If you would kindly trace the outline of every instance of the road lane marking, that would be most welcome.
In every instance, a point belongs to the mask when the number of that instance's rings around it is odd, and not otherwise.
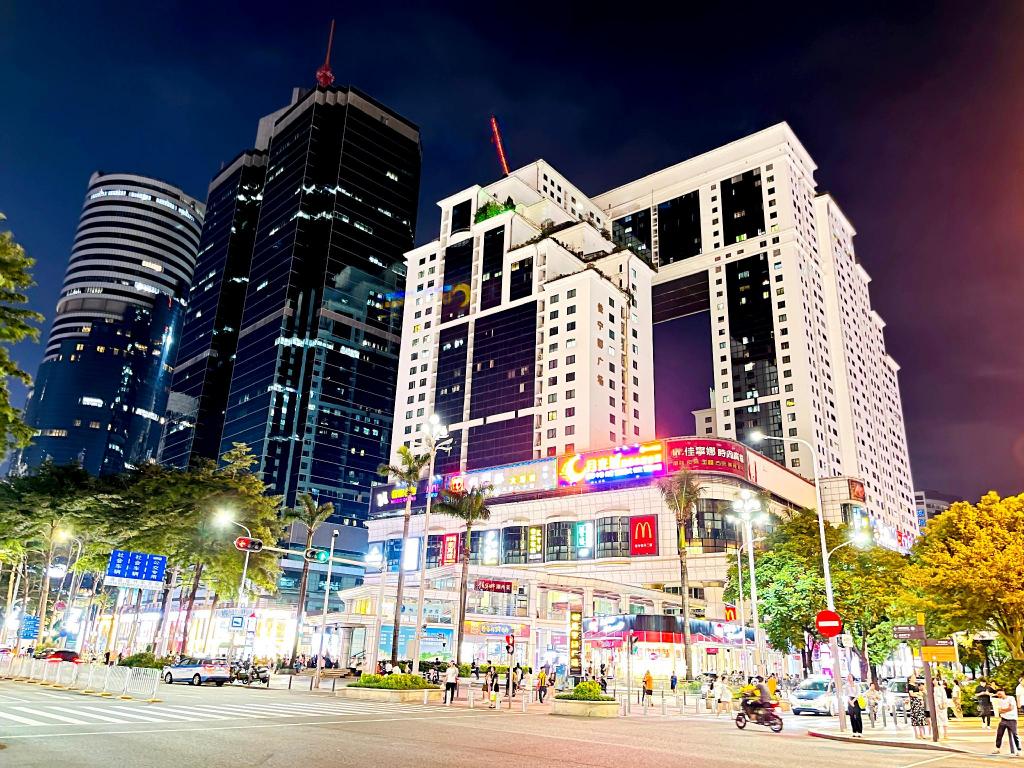
[[[189,707],[181,705],[173,705],[161,704],[159,710],[153,710],[147,709],[147,712],[151,711],[168,712],[171,714],[177,713],[179,717],[192,715],[210,719],[221,720],[230,718],[224,716],[201,712]]]
[[[75,718],[71,718],[42,710],[38,710],[23,706],[13,707],[19,711],[39,716],[46,717],[71,724],[82,725],[89,725],[88,721]]]
[[[149,714],[150,710],[146,710],[148,714],[141,714],[126,707],[120,707],[108,706],[102,710],[129,719],[121,721],[127,724],[132,724],[130,720],[135,719],[150,723],[158,723],[163,721],[154,715],[157,713]],[[177,720],[187,720],[187,718],[175,715],[168,715],[164,716]]]
[[[235,706],[213,705],[192,705],[197,713],[205,715],[207,713],[222,714],[228,717],[248,717],[256,719],[265,719],[269,717],[279,717],[287,715],[279,715],[271,713],[252,713],[240,707]]]
[[[0,711],[0,718],[6,718],[25,725],[39,726],[46,725],[46,723],[18,716],[11,713]]]
[[[916,766],[920,766],[956,757],[967,757],[962,753],[950,753],[937,757],[935,757],[900,766],[900,768],[915,768]]]
[[[376,718],[371,720],[348,720],[266,723],[247,725],[230,725],[189,728],[185,727],[175,728],[136,729],[111,731],[97,731],[27,734],[19,734],[4,736],[4,740],[25,739],[47,739],[69,737],[84,737],[160,733],[198,732],[281,728],[292,728],[305,726],[316,727],[332,725],[359,725],[367,723],[392,722],[414,720],[443,720],[462,719],[487,716],[482,712],[478,714],[452,715],[448,714],[429,717]]]
[[[92,708],[87,711],[83,711],[66,707],[51,706],[52,709],[56,709],[70,714],[113,723],[125,724],[126,720],[113,718],[105,714],[100,714],[95,710],[99,708]]]

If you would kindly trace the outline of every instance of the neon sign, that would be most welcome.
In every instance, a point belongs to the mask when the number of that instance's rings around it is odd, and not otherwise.
[[[485,486],[489,487],[489,494],[492,498],[511,494],[537,491],[552,490],[557,487],[556,474],[557,463],[555,459],[543,459],[495,468],[472,471],[448,477],[445,482],[446,487],[455,491],[462,492]]]
[[[592,484],[660,475],[664,472],[664,444],[658,441],[648,443],[625,446],[618,448],[573,455],[563,460],[559,468],[558,479],[560,486],[573,486],[581,483]]]
[[[441,565],[455,564],[458,560],[459,550],[458,544],[459,540],[459,534],[444,534],[442,538],[441,557]]]
[[[589,559],[593,557],[594,553],[594,523],[591,521],[581,521],[576,523],[575,527],[576,551],[577,559]]]
[[[657,529],[657,515],[632,516],[629,521],[630,555],[635,556],[658,555]]]
[[[499,534],[497,530],[490,530],[483,533],[482,557],[481,557],[483,565],[498,565],[500,557]]]
[[[715,472],[731,474],[747,480],[747,455],[745,447],[731,441],[700,438],[689,438],[666,441],[668,471],[673,472],[683,469],[699,472]]]

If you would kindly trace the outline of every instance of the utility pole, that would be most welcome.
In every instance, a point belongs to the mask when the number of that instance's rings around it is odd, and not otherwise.
[[[332,534],[328,561],[323,603],[321,621],[321,629],[319,647],[317,658],[317,664],[313,686],[319,688],[321,678],[321,674],[324,664],[323,654],[324,642],[327,627],[326,622],[331,584],[332,571],[335,543],[340,532],[336,528]]]

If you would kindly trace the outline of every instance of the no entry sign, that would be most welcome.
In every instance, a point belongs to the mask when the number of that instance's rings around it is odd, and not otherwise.
[[[816,627],[819,633],[823,636],[830,639],[841,634],[843,627],[842,621],[838,613],[828,610],[822,610],[816,616]]]

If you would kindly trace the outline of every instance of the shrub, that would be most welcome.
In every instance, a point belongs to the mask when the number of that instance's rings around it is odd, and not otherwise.
[[[126,657],[120,662],[120,666],[146,668],[153,668],[160,669],[164,666],[169,665],[173,663],[173,657],[169,656],[156,658],[151,652],[141,652]]]
[[[418,675],[402,674],[383,675],[364,674],[356,681],[350,684],[353,687],[369,688],[393,690],[412,690],[437,689],[438,686],[429,683],[422,677]]]
[[[1004,689],[1009,697],[1013,696],[1020,677],[1024,675],[1024,661],[1007,660],[992,670],[990,681],[993,684]]]
[[[565,700],[592,701],[615,701],[614,697],[604,695],[598,683],[594,681],[585,681],[578,684],[571,693],[558,694],[555,698]]]

